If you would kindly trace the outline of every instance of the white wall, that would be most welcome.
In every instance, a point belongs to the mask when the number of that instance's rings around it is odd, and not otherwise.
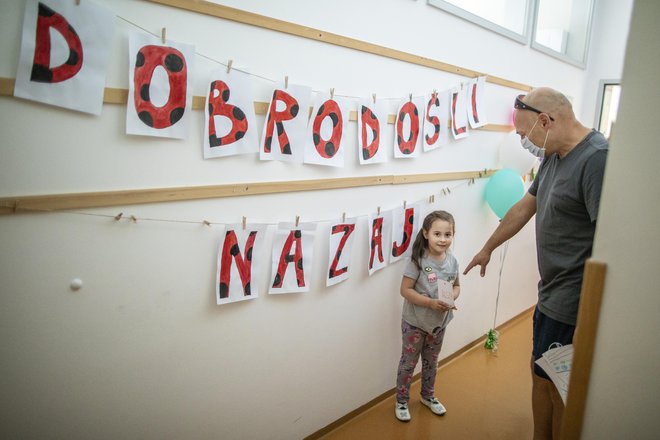
[[[651,97],[660,95],[656,76],[660,66],[657,55],[657,42],[660,35],[657,23],[660,12],[660,3],[647,1],[636,1],[634,7],[622,81],[622,95],[617,123],[612,135],[594,250],[593,258],[608,264],[584,421],[582,439],[656,439],[660,430],[660,423],[657,413],[660,383],[656,369],[660,363],[660,352],[657,348],[658,322],[659,299],[657,277],[660,214],[657,192],[657,164],[660,159],[657,143],[660,133],[655,112],[642,110]]]
[[[626,46],[626,36],[628,32],[633,0],[596,0],[594,6],[594,17],[592,26],[588,61],[583,91],[581,95],[583,103],[582,111],[577,114],[585,124],[597,127],[597,117],[599,82],[603,80],[613,80],[620,79],[623,69],[624,57]]]
[[[400,262],[368,277],[364,265],[367,241],[362,217],[354,257],[356,271],[350,280],[327,290],[322,284],[327,246],[318,238],[312,291],[308,294],[275,296],[218,307],[214,300],[215,261],[220,231],[197,224],[143,221],[135,224],[70,213],[0,216],[3,243],[0,253],[0,325],[1,431],[4,437],[39,438],[302,438],[393,387],[399,352],[400,297],[397,288],[404,265]],[[381,166],[360,167],[352,154],[343,170],[260,161],[253,155],[204,161],[201,157],[202,112],[196,110],[190,136],[184,141],[125,136],[125,109],[117,105],[105,105],[99,118],[7,97],[0,99],[0,128],[4,138],[0,159],[0,196],[221,184],[225,183],[470,170],[496,167],[498,146],[505,135],[483,131],[415,160],[390,162]],[[143,2],[98,0],[122,17],[156,33],[165,26],[171,39],[195,44],[197,52],[221,61],[231,60],[273,80],[288,75],[291,81],[344,95],[395,97],[451,87],[463,78],[388,59]],[[382,1],[270,2],[253,0],[221,2],[231,6],[387,46],[529,84],[551,86],[580,98],[586,72],[419,2]],[[97,209],[84,212],[174,220],[234,222],[246,215],[251,221],[274,223],[300,215],[303,221],[326,221],[342,214],[364,216],[379,206],[385,209],[424,198],[461,182],[436,183],[326,191]],[[486,279],[473,272],[462,280],[463,292],[441,356],[445,357],[479,337],[492,325],[499,254],[495,254]],[[457,219],[456,255],[464,267],[498,222],[483,200],[484,180],[471,187],[464,185],[438,200],[437,207],[451,211]],[[503,276],[498,325],[534,304],[537,275],[532,224],[511,242]],[[15,77],[24,2],[1,2],[0,15],[0,76]],[[127,34],[136,28],[118,18],[107,86],[127,88]],[[487,84],[488,110],[493,123],[508,123],[512,101],[518,90]],[[195,95],[203,95],[208,72],[218,65],[196,56]],[[267,101],[273,83],[255,78],[255,100]],[[69,281],[78,276],[85,282],[81,291],[69,291]],[[355,139],[355,124],[349,125],[349,135]],[[259,284],[264,291],[268,282],[265,276]]]

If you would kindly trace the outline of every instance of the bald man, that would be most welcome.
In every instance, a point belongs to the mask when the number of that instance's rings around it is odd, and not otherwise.
[[[519,95],[515,101],[514,125],[523,145],[530,150],[543,151],[544,159],[535,180],[523,198],[509,210],[483,247],[466,267],[464,275],[479,264],[480,276],[484,276],[493,251],[516,234],[536,213],[536,234],[538,266],[541,278],[538,285],[538,300],[534,314],[532,368],[533,387],[532,398],[535,440],[558,439],[564,407],[562,400],[546,374],[534,363],[554,342],[564,345],[572,343],[576,322],[585,260],[591,255],[608,146],[607,140],[598,132],[584,126],[576,119],[571,104],[564,95],[550,88],[536,88],[527,95]]]

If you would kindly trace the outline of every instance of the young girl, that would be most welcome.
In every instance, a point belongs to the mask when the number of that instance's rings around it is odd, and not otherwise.
[[[435,414],[442,415],[447,411],[434,395],[434,389],[437,367],[437,360],[442,344],[446,327],[453,316],[453,302],[460,294],[457,259],[449,251],[454,235],[455,223],[452,215],[444,211],[434,211],[427,215],[413,245],[411,260],[404,270],[400,291],[404,299],[402,318],[402,353],[398,368],[395,416],[402,421],[409,421],[411,417],[408,407],[410,386],[414,370],[421,353],[422,361],[422,377],[421,402]],[[445,303],[440,298],[443,292],[450,297]]]

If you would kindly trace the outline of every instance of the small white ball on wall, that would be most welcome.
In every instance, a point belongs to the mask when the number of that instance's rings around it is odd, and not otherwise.
[[[82,280],[78,278],[75,278],[71,280],[70,285],[71,290],[76,291],[80,290],[81,289],[83,284]]]

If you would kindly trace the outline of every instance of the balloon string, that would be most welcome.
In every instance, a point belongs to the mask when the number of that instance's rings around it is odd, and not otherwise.
[[[509,242],[507,241],[504,246],[500,251],[500,263],[498,283],[496,300],[493,327],[491,328],[495,329],[496,325],[498,309],[500,294],[500,289],[503,269]]]

